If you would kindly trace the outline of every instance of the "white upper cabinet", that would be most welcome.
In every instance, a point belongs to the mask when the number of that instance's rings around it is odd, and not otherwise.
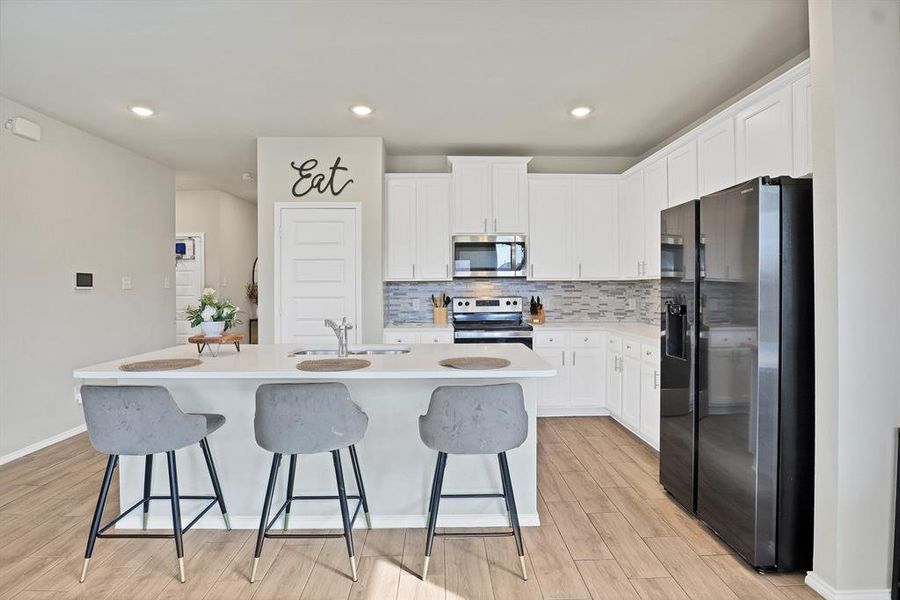
[[[618,244],[619,234],[618,209],[618,176],[574,176],[572,180],[572,193],[574,209],[573,219],[575,232],[575,258],[577,265],[577,278],[584,280],[607,280],[619,278]]]
[[[384,277],[385,281],[422,281],[450,279],[450,175],[424,175],[390,174],[385,176],[384,221],[385,225],[384,238],[385,258]]]
[[[811,135],[811,75],[806,75],[792,85],[793,121],[793,177],[800,177],[812,174]]]
[[[643,253],[644,257],[640,277],[660,277],[660,269],[661,211],[668,207],[668,187],[667,160],[663,158],[648,166],[644,171],[644,188],[643,219],[644,227],[643,240],[644,248]]]
[[[735,176],[735,148],[734,121],[731,117],[706,129],[699,134],[697,142],[698,180],[698,196],[706,195],[724,189],[733,185],[737,182]]]
[[[644,170],[638,170],[623,178],[619,206],[619,273],[621,278],[638,278],[643,269],[644,253],[643,228]]]
[[[408,178],[395,178],[386,176],[384,208],[385,228],[384,234],[385,244],[384,280],[414,280],[414,267],[416,259],[416,180]]]
[[[668,179],[668,206],[674,206],[698,198],[698,169],[697,140],[692,140],[671,152],[667,157]]]
[[[449,176],[442,176],[417,180],[417,219],[416,230],[418,234],[417,246],[416,275],[417,280],[447,280],[451,278],[450,267],[450,185]]]
[[[493,233],[512,234],[526,234],[528,230],[528,196],[527,165],[523,163],[500,163],[492,165],[492,221],[489,225]]]
[[[448,157],[452,169],[453,192],[452,197],[453,233],[462,234],[494,233],[509,234],[526,234],[528,230],[528,194],[527,167],[530,157]]]
[[[491,163],[484,161],[473,161],[468,160],[452,162],[453,212],[453,233],[486,233],[488,229],[488,220],[492,219],[491,210],[491,188],[492,184]]]
[[[792,114],[793,108],[791,87],[787,86],[781,89],[740,111],[735,118],[736,160],[736,170],[737,180],[741,181],[760,176],[772,176],[789,175],[793,172],[792,165],[793,158],[792,139]]]
[[[574,279],[577,275],[574,260],[574,247],[572,231],[572,180],[568,177],[550,176],[546,177],[534,176],[529,179],[530,231],[528,242],[529,279],[549,280]]]

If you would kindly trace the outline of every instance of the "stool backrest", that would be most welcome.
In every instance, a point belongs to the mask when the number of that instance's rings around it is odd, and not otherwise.
[[[200,441],[206,433],[206,420],[204,416],[185,414],[178,406],[167,389],[161,386],[105,386],[85,385],[80,388],[86,425],[92,445],[101,453],[121,455],[142,455],[165,452],[178,449]]]
[[[525,441],[528,431],[528,417],[524,405],[524,396],[521,386],[516,383],[491,385],[441,386],[433,391],[426,415],[420,417],[420,434],[424,443],[433,449],[453,454],[494,454],[507,451],[519,446]]]
[[[269,451],[282,454],[310,454],[344,448],[357,443],[364,436],[369,418],[351,399],[349,391],[344,384],[330,383],[285,383],[260,385],[256,393],[255,435],[258,445]]]

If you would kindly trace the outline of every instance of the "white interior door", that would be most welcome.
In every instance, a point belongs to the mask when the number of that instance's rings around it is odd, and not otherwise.
[[[175,274],[175,312],[176,344],[184,344],[191,335],[199,332],[199,327],[191,328],[185,319],[185,310],[188,306],[197,305],[204,286],[205,276],[205,248],[203,234],[176,234],[176,239],[193,246],[192,252],[193,258],[188,257],[176,261]]]
[[[361,286],[360,255],[361,243],[359,205],[345,204],[334,206],[304,206],[298,203],[296,207],[279,206],[279,243],[276,249],[276,264],[279,268],[275,281],[280,284],[275,293],[280,300],[279,321],[276,325],[277,342],[305,345],[336,346],[336,339],[332,331],[323,324],[325,319],[339,320],[345,316],[355,326],[348,334],[349,343],[357,343],[360,327],[361,301]]]

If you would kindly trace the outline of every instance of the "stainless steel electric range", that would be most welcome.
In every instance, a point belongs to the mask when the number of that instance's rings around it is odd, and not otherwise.
[[[516,297],[488,298],[458,298],[453,299],[452,304],[454,336],[454,343],[521,343],[532,349],[533,328],[522,316],[523,299]]]

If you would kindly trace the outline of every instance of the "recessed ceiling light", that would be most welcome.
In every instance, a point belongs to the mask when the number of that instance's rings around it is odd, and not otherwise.
[[[128,107],[132,113],[140,117],[147,118],[155,115],[155,111],[148,107],[141,105],[132,105]]]
[[[573,117],[581,119],[586,117],[593,112],[593,108],[586,106],[580,106],[578,107],[572,108],[569,112]]]
[[[353,105],[350,109],[356,116],[361,117],[365,117],[370,115],[375,111],[372,107],[365,105]]]

